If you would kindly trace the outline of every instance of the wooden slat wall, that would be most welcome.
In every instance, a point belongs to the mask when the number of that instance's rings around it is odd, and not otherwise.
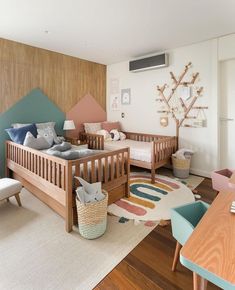
[[[0,99],[1,103],[0,108],[0,113],[4,112],[13,105],[21,98],[30,92],[33,88],[40,88],[62,111],[67,112],[85,95],[89,93],[93,96],[102,107],[106,110],[106,66],[92,62],[50,51],[7,40],[0,38]]]

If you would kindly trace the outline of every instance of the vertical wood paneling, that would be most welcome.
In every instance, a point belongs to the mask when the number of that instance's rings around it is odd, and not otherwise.
[[[92,62],[54,52],[30,46],[0,38],[0,98],[1,100],[0,113],[5,111],[33,89],[38,88],[42,89],[44,92],[62,111],[67,112],[86,94],[91,94],[102,107],[106,110],[106,66]]]

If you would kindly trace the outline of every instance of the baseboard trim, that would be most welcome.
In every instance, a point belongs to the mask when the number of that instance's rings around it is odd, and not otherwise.
[[[201,170],[192,168],[190,170],[191,175],[192,174],[198,175],[204,177],[211,178],[211,172]]]

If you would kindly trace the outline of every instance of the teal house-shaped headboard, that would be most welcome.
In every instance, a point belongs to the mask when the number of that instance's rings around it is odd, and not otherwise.
[[[36,123],[52,121],[56,122],[56,126],[55,128],[58,135],[63,135],[63,123],[65,119],[65,115],[45,94],[39,89],[33,89],[29,94],[24,97],[5,112],[0,115],[0,175],[2,178],[5,174],[5,141],[9,140],[9,136],[5,131],[5,129],[11,127],[11,124],[16,123]]]

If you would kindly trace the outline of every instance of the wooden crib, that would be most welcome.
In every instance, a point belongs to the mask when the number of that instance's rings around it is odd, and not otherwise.
[[[130,164],[136,166],[144,168],[151,170],[151,179],[152,183],[155,183],[155,173],[156,169],[166,164],[170,161],[172,154],[176,152],[178,144],[178,138],[175,136],[168,136],[148,134],[140,133],[128,132],[124,132],[127,139],[133,140],[141,142],[151,142],[151,162],[142,161],[134,159],[130,159]],[[102,135],[83,133],[83,131],[80,135],[81,141],[87,142],[90,149],[91,148],[104,149],[104,138]]]
[[[30,148],[10,141],[6,141],[6,166],[7,176],[12,177],[22,182],[23,186],[64,218],[66,225],[66,231],[70,232],[73,226],[77,221],[75,197],[73,190],[73,175],[80,176],[89,182],[102,182],[102,188],[108,191],[109,195],[109,204],[114,202],[124,196],[129,196],[129,177],[130,173],[129,154],[129,148],[125,148],[118,150],[107,152],[98,153],[95,155],[75,160],[66,160],[46,154],[42,152]],[[80,185],[76,182],[76,186]]]

